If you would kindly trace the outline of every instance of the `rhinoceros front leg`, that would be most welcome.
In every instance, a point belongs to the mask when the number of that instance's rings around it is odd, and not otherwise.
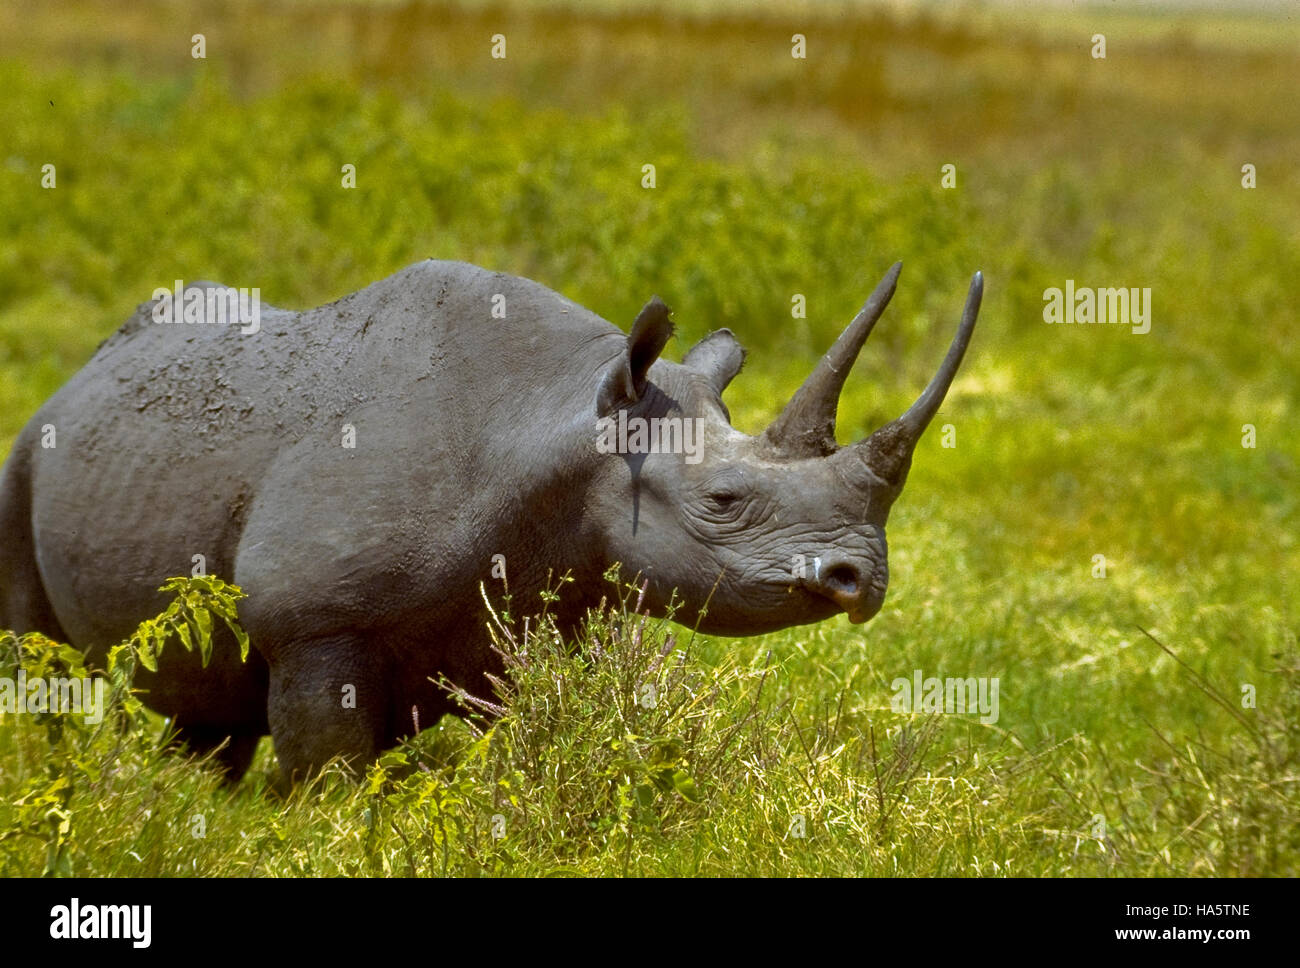
[[[390,698],[381,662],[362,640],[349,637],[299,641],[277,648],[270,660],[268,719],[284,785],[306,781],[334,757],[342,757],[354,771],[359,771],[380,753],[387,743]]]

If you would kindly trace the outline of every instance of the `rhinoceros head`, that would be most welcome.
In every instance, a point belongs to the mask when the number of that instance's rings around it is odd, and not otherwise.
[[[917,442],[939,408],[963,358],[977,318],[983,285],[980,273],[973,278],[959,329],[936,376],[906,413],[859,441],[840,448],[834,439],[838,397],[856,357],[895,290],[900,263],[887,273],[862,309],[766,431],[753,438],[734,429],[720,394],[740,370],[745,353],[728,329],[716,331],[692,348],[679,365],[657,359],[672,331],[668,308],[655,297],[639,314],[622,354],[605,369],[596,398],[598,449],[604,453],[587,505],[601,520],[605,558],[648,580],[647,604],[662,612],[676,589],[679,620],[713,634],[749,635],[822,620],[843,610],[855,624],[867,621],[881,609],[888,579],[885,521],[905,482]]]

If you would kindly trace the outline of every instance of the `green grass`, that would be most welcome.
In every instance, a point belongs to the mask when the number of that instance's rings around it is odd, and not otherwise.
[[[927,380],[950,338],[971,271],[983,269],[988,287],[976,343],[937,423],[956,427],[955,449],[928,435],[890,525],[892,584],[884,612],[865,628],[839,620],[750,640],[692,639],[682,673],[719,688],[688,722],[659,716],[640,734],[616,714],[652,658],[606,621],[594,633],[606,662],[556,649],[545,662],[573,692],[561,708],[553,679],[522,684],[565,712],[543,723],[526,703],[485,740],[453,720],[425,733],[407,758],[426,767],[372,786],[334,777],[284,803],[271,794],[269,743],[245,783],[226,791],[202,767],[155,753],[158,722],[131,732],[117,767],[91,778],[70,765],[74,874],[504,873],[1045,874],[1296,874],[1296,605],[1298,316],[1300,104],[1290,93],[1300,62],[1286,24],[1105,14],[1109,59],[1091,61],[1072,14],[1026,29],[999,20],[858,13],[835,25],[766,11],[669,20],[658,14],[299,5],[265,8],[238,22],[220,4],[204,8],[210,59],[194,62],[174,8],[77,2],[0,21],[0,449],[153,288],[181,277],[260,287],[264,301],[297,308],[327,301],[424,257],[463,259],[540,280],[625,327],[653,291],[675,309],[678,353],[712,328],[730,326],[752,352],[727,401],[742,430],[763,428],[896,257],[906,261],[900,289],[844,393],[839,434],[848,441],[900,411]],[[1152,331],[1044,325],[1042,292],[1065,281],[1153,288]],[[909,717],[890,711],[891,681],[925,675],[1000,677],[1000,719]],[[46,727],[0,719],[0,801],[43,776]],[[3,839],[4,873],[39,873],[47,850],[38,837]],[[645,778],[669,759],[693,779],[699,803]],[[802,29],[814,40],[807,63],[789,58],[789,35]],[[109,11],[102,33],[76,27],[69,12]],[[489,60],[486,38],[500,28],[511,38],[506,62]],[[939,188],[940,165],[958,165],[958,189]],[[792,294],[808,297],[808,319],[790,318]],[[357,189],[340,188],[342,164],[357,165]],[[1258,166],[1259,188],[1240,187],[1245,162]],[[44,163],[57,165],[58,188],[39,187]],[[657,165],[658,188],[640,187],[644,163]],[[1242,684],[1257,687],[1256,708],[1241,708]],[[1257,427],[1257,447],[1241,447],[1243,423]],[[206,816],[206,837],[189,836],[193,816]]]

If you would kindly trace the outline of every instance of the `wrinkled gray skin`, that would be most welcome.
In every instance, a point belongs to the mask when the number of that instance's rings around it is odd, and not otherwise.
[[[167,649],[157,674],[140,673],[149,706],[175,719],[192,749],[203,753],[231,739],[218,756],[233,778],[243,774],[259,737],[270,731],[284,774],[300,779],[337,754],[360,765],[413,731],[413,706],[423,727],[451,708],[431,679],[443,675],[477,695],[492,694],[484,674],[501,670],[488,645],[479,585],[501,589],[491,574],[493,555],[503,555],[515,600],[535,602],[550,572],[572,571],[559,618],[569,628],[609,590],[601,576],[614,561],[649,579],[647,606],[661,613],[675,588],[684,606],[678,617],[708,632],[750,636],[845,613],[860,623],[880,610],[887,581],[885,521],[910,466],[911,449],[948,387],[974,323],[981,283],[977,275],[961,330],[943,370],[911,412],[857,445],[835,448],[835,400],[849,367],[893,289],[897,266],[775,424],[757,438],[733,430],[719,394],[740,368],[744,354],[728,330],[714,332],[677,364],[657,359],[672,330],[666,306],[652,299],[628,334],[539,284],[464,264],[427,261],[323,307],[298,313],[262,307],[260,332],[244,336],[236,325],[155,325],[147,302],[35,416],[19,436],[0,479],[0,629],[39,630],[89,650],[94,660],[167,602],[156,590],[168,576],[190,573],[194,554],[248,593],[240,614],[254,647],[245,665],[227,634],[204,670],[195,653]],[[688,465],[681,454],[598,454],[596,418],[622,408],[637,416],[698,415],[707,421],[702,462]],[[493,295],[505,295],[507,319],[491,318]],[[355,449],[342,447],[343,425],[355,426]],[[56,447],[40,446],[46,424],[56,427]],[[356,687],[356,708],[343,708],[347,685]],[[801,553],[809,564],[801,578],[792,567]]]

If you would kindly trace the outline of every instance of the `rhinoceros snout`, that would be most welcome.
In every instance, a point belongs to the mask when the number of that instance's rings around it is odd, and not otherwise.
[[[821,561],[816,574],[808,584],[811,590],[830,599],[846,612],[851,622],[861,624],[876,616],[883,604],[887,582],[887,572],[884,566],[864,561],[859,562],[846,557],[833,557]]]

